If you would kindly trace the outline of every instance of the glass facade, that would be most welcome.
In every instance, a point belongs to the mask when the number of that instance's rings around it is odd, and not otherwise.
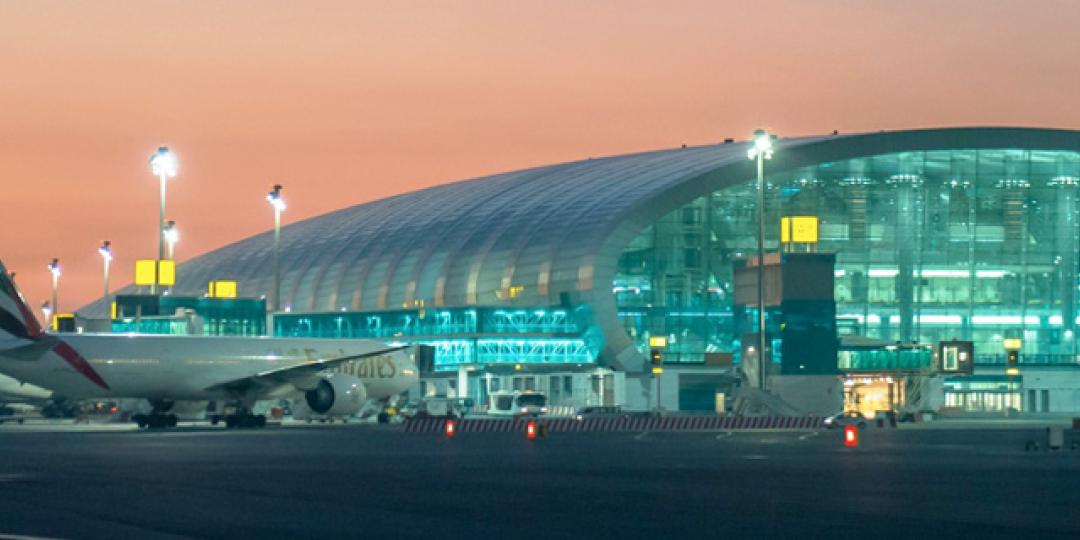
[[[1022,379],[997,376],[974,376],[961,378],[946,378],[944,382],[945,406],[971,412],[998,412],[1010,409],[1021,410],[1021,393]]]
[[[117,317],[111,321],[112,333],[134,333],[221,336],[258,336],[266,334],[266,300],[246,298],[223,298],[141,295],[118,295],[116,301]]]
[[[973,340],[978,361],[992,362],[1003,353],[1003,337],[1024,338],[1023,354],[1039,355],[1045,362],[1072,361],[1076,356],[1078,236],[1078,187],[1080,183],[1080,154],[1073,152],[1001,149],[959,150],[892,153],[832,162],[766,176],[766,250],[778,249],[781,216],[817,216],[820,221],[820,243],[793,247],[837,254],[835,294],[839,332],[886,340],[931,343],[952,339]],[[733,264],[756,253],[756,182],[749,182],[694,199],[643,230],[622,253],[613,287],[621,322],[644,354],[649,335],[668,335],[667,362],[703,362],[707,353],[739,353],[739,328],[733,303]]]

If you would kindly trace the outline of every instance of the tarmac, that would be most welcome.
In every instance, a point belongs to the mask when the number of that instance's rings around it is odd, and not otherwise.
[[[260,430],[230,430],[189,425],[163,431],[140,431],[128,425],[43,423],[0,426],[0,535],[60,538],[241,538],[382,537],[397,538],[663,538],[667,537],[738,538],[1080,538],[1080,450],[1069,449],[1080,437],[1067,431],[1063,450],[1028,450],[1031,441],[1045,441],[1045,426],[983,424],[950,430],[944,422],[928,427],[862,430],[857,447],[845,447],[838,430],[598,433],[551,433],[541,440],[527,441],[523,433],[405,433],[401,425],[313,425],[291,422]]]

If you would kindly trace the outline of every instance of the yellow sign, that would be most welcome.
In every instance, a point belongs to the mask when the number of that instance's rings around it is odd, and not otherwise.
[[[237,298],[237,282],[234,280],[216,280],[209,282],[208,293],[211,298]]]
[[[1014,350],[1020,350],[1022,347],[1022,339],[1018,338],[1007,338],[1003,340],[1003,345],[1006,351]]]
[[[653,366],[651,369],[651,373],[654,375],[659,375],[663,373],[663,368],[659,366]]]
[[[136,260],[135,273],[135,284],[138,286],[150,286],[155,284],[155,261],[150,259],[141,259]]]
[[[666,347],[667,343],[667,338],[664,336],[651,336],[649,339],[649,346],[652,348],[662,348]]]
[[[171,286],[175,285],[176,274],[175,269],[175,261],[171,260],[164,260],[159,261],[158,274],[158,285]]]
[[[135,285],[140,286],[148,286],[155,285],[155,277],[157,285],[170,286],[175,285],[175,262],[172,260],[167,260],[157,261],[149,259],[140,259],[136,260],[135,275]],[[159,263],[157,271],[155,274],[155,262]]]
[[[69,313],[62,313],[54,315],[52,323],[52,331],[59,331],[60,320],[74,319],[74,315]]]
[[[819,239],[818,228],[818,216],[786,216],[781,218],[781,243],[817,243]]]
[[[514,299],[518,297],[522,294],[524,290],[524,286],[514,285],[503,289],[499,289],[495,291],[496,297],[499,299]]]
[[[1011,367],[1006,369],[1006,375],[1012,377],[1018,376],[1020,372],[1019,368],[1013,367]]]

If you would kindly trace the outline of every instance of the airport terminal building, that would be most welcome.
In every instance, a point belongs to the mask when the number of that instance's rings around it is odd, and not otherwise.
[[[276,335],[371,338],[433,345],[435,370],[454,372],[463,366],[482,372],[591,373],[601,388],[613,376],[635,378],[648,372],[649,337],[665,336],[664,364],[691,380],[712,368],[722,371],[741,364],[756,328],[756,308],[738,299],[737,273],[756,260],[757,186],[747,143],[728,140],[720,144],[600,158],[529,169],[443,185],[351,207],[286,226],[282,231],[281,306],[272,323]],[[776,139],[774,156],[765,164],[765,247],[779,258],[801,254],[829,255],[833,297],[826,305],[767,305],[767,337],[776,341],[806,320],[838,336],[840,362],[805,362],[775,341],[771,358],[779,373],[822,375],[876,370],[858,364],[856,351],[845,351],[845,336],[904,346],[958,340],[974,343],[976,379],[944,381],[946,405],[975,410],[1080,410],[1080,386],[1060,383],[1077,369],[1078,273],[1080,242],[1080,131],[1019,128],[956,128]],[[200,294],[213,279],[237,279],[242,297],[273,296],[272,233],[268,232],[206,254],[179,266],[174,294]],[[1004,378],[1006,338],[1022,338],[1021,377],[1061,371],[1046,388],[1024,386],[1017,377]],[[781,228],[783,218],[813,217],[814,238],[802,242]],[[633,389],[605,401],[634,400]]]

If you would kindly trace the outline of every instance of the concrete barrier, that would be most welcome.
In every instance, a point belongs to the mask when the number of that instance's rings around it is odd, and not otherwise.
[[[673,416],[665,417],[643,416],[606,416],[587,418],[542,418],[536,419],[545,425],[549,432],[589,432],[696,431],[757,430],[802,430],[823,428],[823,419],[819,417],[730,417],[708,416]],[[457,433],[502,432],[513,432],[524,431],[527,420],[523,418],[509,419],[466,418],[458,420]],[[411,433],[441,432],[444,428],[446,419],[437,418],[413,418],[405,421],[404,430]]]

